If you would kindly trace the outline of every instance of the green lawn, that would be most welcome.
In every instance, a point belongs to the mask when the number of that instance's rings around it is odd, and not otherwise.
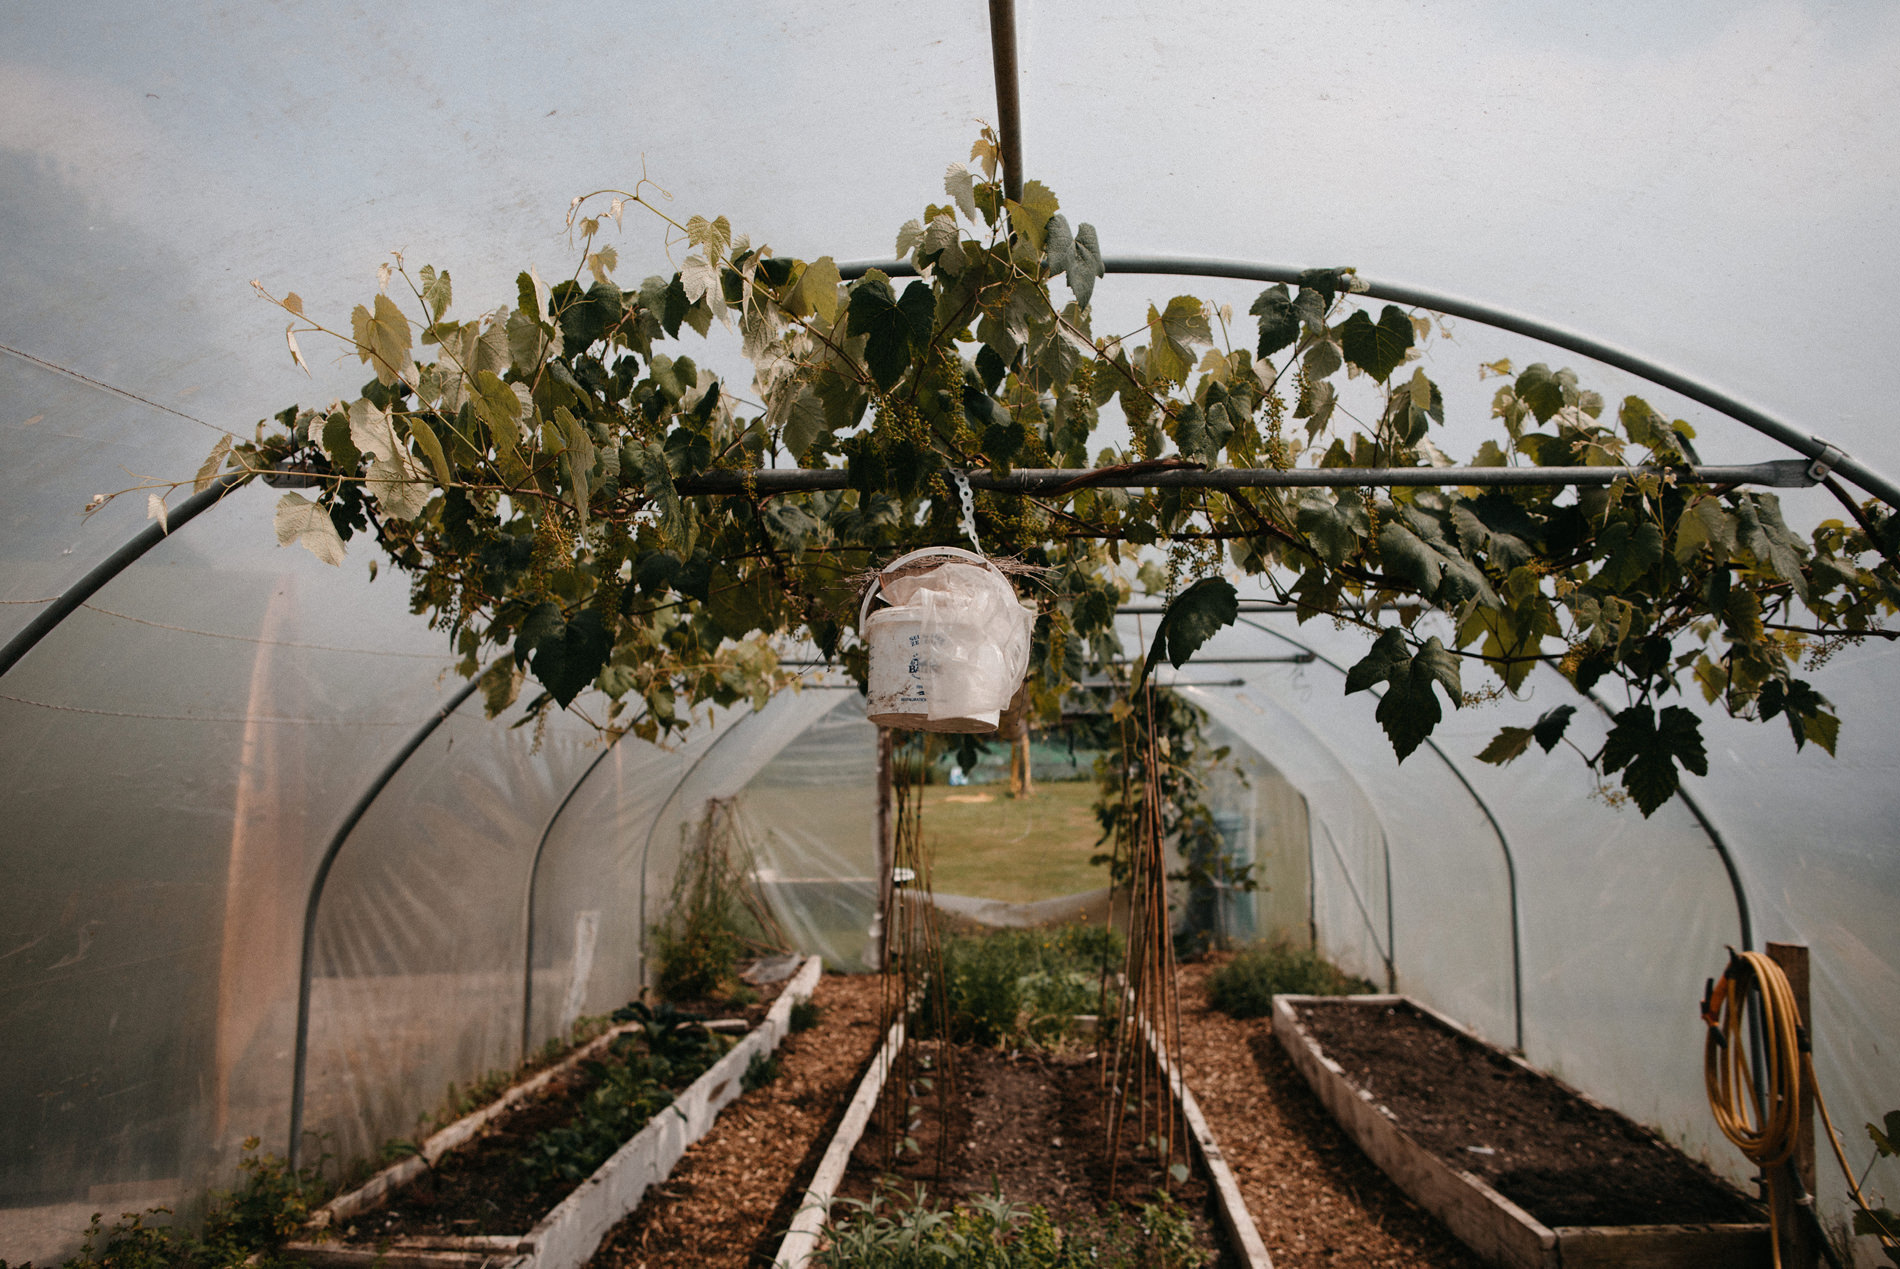
[[[1108,868],[1089,865],[1100,832],[1090,807],[1097,790],[1092,781],[1042,782],[1031,797],[1011,799],[1002,784],[956,786],[932,785],[923,787],[922,829],[934,856],[933,887],[937,892],[1021,902],[1098,889],[1108,884]]]

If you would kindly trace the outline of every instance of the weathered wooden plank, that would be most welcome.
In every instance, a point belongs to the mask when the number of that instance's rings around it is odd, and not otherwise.
[[[1556,1228],[1563,1269],[1705,1269],[1709,1266],[1722,1266],[1726,1269],[1770,1269],[1774,1260],[1766,1225],[1657,1225],[1617,1227],[1560,1227]]]
[[[835,1192],[849,1164],[851,1154],[868,1123],[904,1043],[905,1023],[901,1017],[891,1028],[884,1043],[867,1070],[807,1190],[806,1195],[778,1249],[773,1262],[775,1269],[806,1269],[827,1218]]]
[[[1767,1269],[1773,1262],[1766,1224],[1609,1226],[1547,1228],[1472,1173],[1454,1169],[1416,1143],[1368,1093],[1352,1084],[1338,1063],[1326,1056],[1298,1020],[1298,1006],[1327,998],[1286,996],[1275,998],[1274,1034],[1303,1076],[1365,1153],[1403,1190],[1481,1256],[1514,1269],[1692,1269],[1713,1265]],[[1353,998],[1369,1007],[1405,1004],[1434,1019],[1453,1033],[1485,1043],[1454,1021],[1405,996],[1384,995]],[[1521,1069],[1542,1079],[1552,1078],[1512,1054],[1504,1055]],[[1582,1102],[1600,1107],[1594,1100],[1563,1085]]]

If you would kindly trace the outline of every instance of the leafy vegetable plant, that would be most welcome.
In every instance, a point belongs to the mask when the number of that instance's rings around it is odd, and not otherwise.
[[[1102,969],[1120,965],[1121,949],[1113,929],[1077,924],[1043,929],[1001,930],[955,937],[944,943],[941,974],[933,976],[926,987],[927,998],[917,1013],[922,1027],[940,1016],[937,994],[942,993],[951,1039],[1003,1047],[1054,1045],[1070,1032],[1074,1015],[1091,1013],[1099,1006]]]
[[[1279,994],[1314,995],[1346,995],[1374,990],[1370,983],[1342,971],[1311,949],[1297,948],[1281,941],[1252,944],[1213,972],[1206,982],[1211,1005],[1236,1018],[1254,1018],[1271,1014],[1273,997]]]

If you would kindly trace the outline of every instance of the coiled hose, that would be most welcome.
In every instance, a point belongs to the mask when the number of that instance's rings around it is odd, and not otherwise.
[[[1753,951],[1736,953],[1731,949],[1730,963],[1719,981],[1711,981],[1702,1006],[1702,1016],[1709,1029],[1705,1043],[1704,1075],[1710,1106],[1720,1130],[1762,1172],[1770,1191],[1771,1240],[1775,1266],[1782,1266],[1774,1191],[1793,1184],[1797,1203],[1813,1214],[1812,1201],[1787,1163],[1798,1144],[1800,1093],[1803,1082],[1811,1090],[1852,1197],[1863,1210],[1868,1209],[1814,1075],[1810,1038],[1802,1024],[1796,996],[1782,968],[1768,956]],[[1816,1241],[1834,1269],[1844,1269],[1824,1235]]]

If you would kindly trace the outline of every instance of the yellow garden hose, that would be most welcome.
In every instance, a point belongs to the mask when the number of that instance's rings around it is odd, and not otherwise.
[[[1867,1207],[1814,1076],[1810,1039],[1802,1024],[1795,994],[1782,968],[1765,954],[1751,952],[1734,953],[1720,981],[1712,982],[1702,1005],[1702,1018],[1708,1025],[1704,1065],[1705,1083],[1712,1112],[1722,1133],[1760,1168],[1770,1190],[1770,1218],[1774,1265],[1781,1266],[1780,1235],[1775,1216],[1774,1190],[1799,1179],[1784,1167],[1798,1143],[1800,1090],[1803,1082],[1811,1089],[1837,1159],[1856,1203],[1865,1211]],[[1819,1243],[1830,1261],[1838,1263],[1824,1236]],[[1796,1199],[1811,1204],[1809,1196],[1797,1192]]]

